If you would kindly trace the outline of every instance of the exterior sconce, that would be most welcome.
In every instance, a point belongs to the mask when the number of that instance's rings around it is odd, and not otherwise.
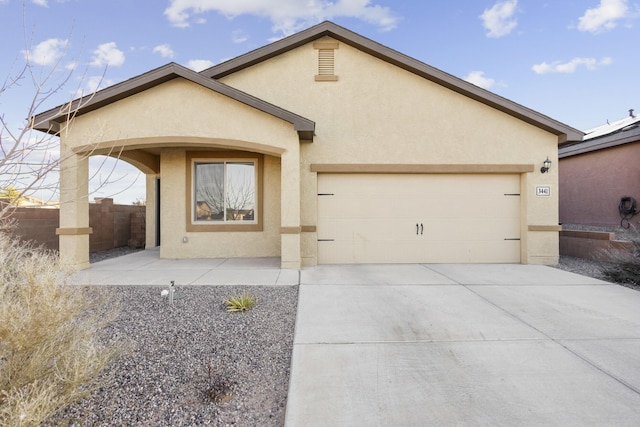
[[[549,171],[552,161],[547,157],[546,159],[543,163],[543,167],[541,167],[540,171],[541,173],[545,173]]]

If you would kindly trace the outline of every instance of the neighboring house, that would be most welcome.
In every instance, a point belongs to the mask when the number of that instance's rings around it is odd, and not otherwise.
[[[640,201],[640,116],[634,115],[631,109],[628,117],[586,131],[583,141],[562,146],[559,150],[560,220],[564,224],[571,225],[575,224],[610,228],[638,226],[640,218],[633,213],[634,201]],[[640,204],[635,207],[640,211]]]
[[[61,135],[61,192],[60,251],[64,261],[79,268],[88,267],[87,155],[120,153],[120,158],[138,167],[147,177],[147,248],[159,244],[161,258],[280,257],[283,268],[332,263],[428,263],[485,262],[555,264],[558,260],[558,145],[581,140],[584,133],[329,22],[323,23],[198,73],[171,63],[73,102],[72,127],[65,111],[58,107],[34,116],[35,129]],[[215,219],[198,219],[198,201],[224,214]],[[540,172],[544,159],[553,161],[547,174]]]
[[[45,200],[32,196],[23,196],[19,202],[18,206],[23,207],[33,207],[55,209],[59,209],[59,201],[55,200]]]
[[[56,200],[45,200],[32,196],[24,195],[20,196],[18,200],[13,203],[15,207],[45,208],[50,209],[59,209],[59,202]],[[11,203],[11,200],[6,198],[0,198],[0,204],[5,205]]]

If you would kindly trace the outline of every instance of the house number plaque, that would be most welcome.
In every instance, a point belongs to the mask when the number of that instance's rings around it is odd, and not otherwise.
[[[548,186],[537,186],[536,189],[536,196],[550,196],[550,187]]]

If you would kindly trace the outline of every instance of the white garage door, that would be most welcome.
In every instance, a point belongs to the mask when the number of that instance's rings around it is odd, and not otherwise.
[[[318,260],[319,264],[359,263],[520,263],[520,175],[450,175],[444,174],[424,175],[402,174],[318,174]]]

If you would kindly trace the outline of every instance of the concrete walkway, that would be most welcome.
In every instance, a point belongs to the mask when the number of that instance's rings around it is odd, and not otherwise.
[[[137,252],[127,255],[98,262],[91,265],[90,269],[80,271],[75,273],[77,282],[90,285],[107,285],[111,284],[134,285],[169,285],[172,280],[178,285],[240,285],[285,286],[297,285],[299,281],[299,272],[295,270],[280,270],[280,258],[248,258],[244,259],[232,258],[202,259],[160,259],[159,249],[151,249]]]
[[[549,425],[640,426],[640,292],[548,267],[520,265],[362,265],[357,266],[320,266],[302,270],[286,422],[286,427],[311,426]]]

